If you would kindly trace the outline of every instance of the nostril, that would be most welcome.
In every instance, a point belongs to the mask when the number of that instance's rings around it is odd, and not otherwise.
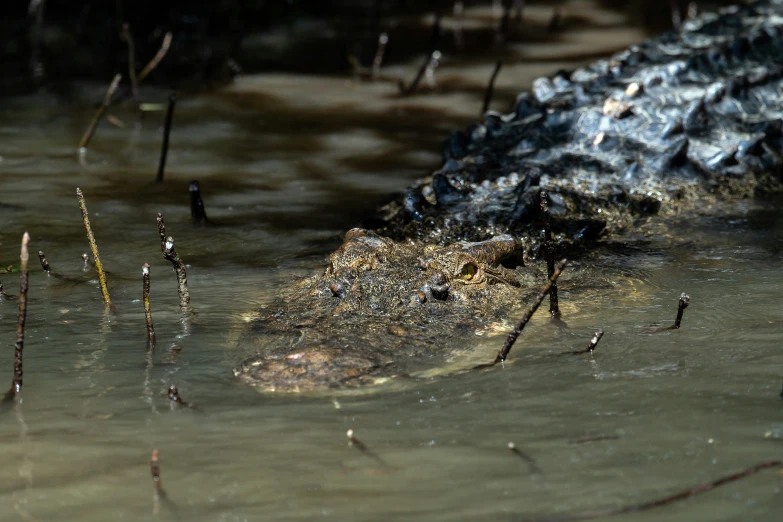
[[[444,284],[442,285],[431,285],[430,287],[433,297],[440,300],[445,300],[448,298],[449,288],[449,284]]]
[[[446,276],[441,272],[436,272],[433,276],[429,285],[432,295],[436,299],[443,300],[447,299],[449,291],[449,285]]]
[[[417,306],[423,304],[427,301],[427,294],[421,291],[417,291],[410,295],[408,303],[409,306]]]
[[[345,295],[345,284],[337,281],[332,281],[329,286],[329,288],[335,297],[343,298]]]

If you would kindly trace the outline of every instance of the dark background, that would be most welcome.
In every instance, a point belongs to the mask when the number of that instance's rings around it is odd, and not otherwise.
[[[221,0],[205,1],[183,0],[91,0],[79,1],[57,0],[17,0],[4,2],[4,11],[0,24],[0,68],[3,92],[24,92],[46,83],[90,79],[108,82],[114,73],[127,71],[128,46],[120,37],[123,22],[129,24],[136,50],[137,71],[155,54],[165,33],[170,30],[175,35],[165,65],[150,76],[148,82],[178,86],[209,86],[225,82],[240,70],[247,73],[269,70],[323,73],[335,73],[351,70],[346,56],[353,55],[365,63],[371,62],[379,32],[388,31],[392,36],[386,58],[391,63],[422,53],[431,41],[432,28],[421,26],[422,13],[451,14],[453,0]],[[630,22],[658,32],[671,26],[671,5],[685,15],[688,5],[685,1],[601,0],[602,4],[626,13]],[[474,35],[476,41],[492,43],[492,29],[485,35]],[[536,2],[551,7],[554,13],[564,2]],[[262,37],[273,33],[276,37],[274,46]],[[523,20],[516,38],[525,39]],[[464,1],[466,7],[491,1]],[[510,9],[514,0],[503,0]],[[561,30],[567,30],[566,15]]]

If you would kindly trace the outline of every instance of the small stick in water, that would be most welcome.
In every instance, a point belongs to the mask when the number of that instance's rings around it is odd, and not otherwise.
[[[618,440],[621,438],[617,435],[602,435],[598,436],[591,436],[570,440],[568,444],[573,445],[594,442],[610,440]]]
[[[177,98],[176,93],[170,93],[168,105],[165,117],[164,132],[160,158],[158,171],[156,179],[157,183],[163,181],[169,143],[169,137],[172,124],[173,115]]]
[[[555,7],[551,18],[548,27],[548,32],[553,33],[558,31],[560,27],[560,22],[561,18],[560,9],[557,7]]]
[[[434,88],[436,85],[435,76],[435,72],[440,63],[441,55],[441,51],[437,50],[432,53],[430,62],[427,66],[425,73],[425,77],[430,88]]]
[[[161,47],[153,58],[141,71],[138,76],[138,82],[141,83],[158,65],[168,52],[172,39],[173,33],[169,32],[164,35]]]
[[[389,38],[386,32],[380,34],[378,41],[378,45],[376,53],[372,63],[371,72],[371,76],[373,80],[377,80],[380,76],[380,72],[384,57],[386,47],[389,39]]]
[[[694,486],[668,496],[641,503],[629,505],[618,508],[612,508],[562,515],[555,515],[551,517],[541,517],[527,520],[527,522],[567,522],[597,519],[616,515],[641,512],[660,507],[695,496],[755,474],[766,469],[779,467],[783,465],[783,461],[774,460],[757,464],[739,472],[719,478],[715,480]]]
[[[33,26],[31,38],[33,46],[29,63],[30,71],[36,81],[42,80],[45,74],[44,65],[40,58],[41,54],[40,50],[43,36],[43,23],[45,0],[31,0],[28,8],[29,14],[35,16],[35,22]]]
[[[17,299],[17,296],[12,295],[5,292],[4,289],[2,282],[0,282],[0,299],[13,300]]]
[[[189,189],[191,202],[191,216],[193,221],[197,223],[208,222],[208,221],[200,191],[200,186],[197,180],[190,181]]]
[[[21,273],[20,284],[19,307],[17,319],[17,335],[15,347],[14,368],[14,374],[11,388],[5,395],[3,400],[8,401],[13,400],[17,394],[21,391],[23,383],[23,353],[25,337],[25,327],[26,319],[27,297],[29,278],[28,266],[29,256],[28,246],[30,238],[29,234],[25,232],[22,239],[20,257],[20,271]]]
[[[175,270],[178,282],[178,288],[181,310],[185,311],[189,309],[190,297],[187,284],[187,274],[185,265],[175,250],[173,237],[169,236],[166,239],[165,232],[165,226],[162,214],[158,212],[157,217],[158,228],[161,240],[161,246],[164,258],[171,262]]]
[[[671,330],[680,329],[684,311],[689,305],[690,296],[683,292],[679,299],[678,306],[678,310],[675,322],[673,325],[666,327],[653,328],[649,331],[652,333],[656,333]]]
[[[495,81],[502,67],[502,61],[497,61],[495,65],[494,69],[486,89],[483,103],[482,107],[481,118],[485,115],[488,110],[493,97],[494,91],[494,87]]]
[[[180,405],[184,407],[190,407],[190,404],[182,399],[179,394],[177,386],[171,385],[168,390],[168,398],[174,403]]]
[[[157,449],[153,449],[150,462],[151,472],[154,487],[159,493],[163,494],[162,482],[161,481],[159,463],[159,453]]]
[[[560,275],[565,266],[567,260],[563,259],[558,264],[552,276],[540,291],[534,303],[525,313],[515,326],[505,342],[503,346],[492,363],[479,365],[473,369],[480,369],[490,367],[505,361],[513,345],[544,299],[549,292],[552,285]]]
[[[95,267],[98,275],[101,293],[106,304],[111,306],[111,302],[104,271],[100,259],[97,246],[93,232],[92,232],[85,200],[81,190],[77,187],[76,192],[89,242],[93,256]]]
[[[464,3],[460,0],[454,1],[453,10],[453,16],[455,20],[453,31],[454,44],[457,49],[461,49],[464,45],[463,33],[464,17]]]
[[[678,304],[678,310],[677,315],[673,329],[679,329],[681,325],[681,321],[682,321],[684,310],[688,307],[690,298],[684,291],[680,297]]]
[[[352,429],[349,429],[346,433],[349,440],[349,446],[355,447],[365,454],[369,456],[385,467],[390,467],[383,459],[373,452],[363,443],[356,438]]]
[[[414,93],[425,74],[432,79],[435,67],[437,67],[441,54],[438,48],[440,44],[441,32],[440,15],[436,12],[432,30],[432,40],[431,49],[422,63],[413,81],[406,87],[404,81],[401,79],[398,80],[398,86],[402,96],[409,96]]]
[[[79,149],[80,153],[86,152],[86,149],[90,142],[99,123],[110,104],[113,96],[123,75],[117,73],[114,77],[107,91],[103,101],[96,114],[84,134],[79,144]]]
[[[145,315],[147,336],[147,340],[149,344],[154,346],[156,337],[155,336],[151,312],[150,301],[150,265],[146,263],[142,266],[143,286],[143,303]]]
[[[44,251],[39,251],[38,256],[43,270],[50,274],[51,274],[51,269],[49,263],[46,258],[45,255]]]
[[[495,44],[500,45],[508,38],[510,25],[512,4],[511,0],[506,0],[503,4],[503,13],[496,29],[495,36]]]
[[[551,279],[555,269],[554,249],[554,242],[552,238],[551,223],[550,215],[547,203],[548,194],[542,190],[540,194],[540,206],[542,218],[544,226],[544,242],[542,246],[545,254],[547,264],[548,276]],[[549,296],[550,310],[550,315],[554,318],[559,318],[561,314],[559,308],[558,291],[556,282],[551,285]]]
[[[597,345],[600,341],[604,334],[604,331],[599,329],[594,335],[591,340],[587,348],[584,350],[575,351],[571,352],[564,352],[569,353],[573,355],[578,355],[587,353],[591,354]]]
[[[129,77],[131,84],[131,90],[134,104],[138,112],[140,109],[140,102],[138,85],[138,81],[136,73],[135,60],[135,47],[133,38],[131,34],[129,24],[125,23],[122,26],[122,39],[127,43],[128,49],[128,59]]]
[[[407,87],[402,79],[398,79],[398,86],[402,96],[410,96],[416,90],[432,60],[437,51],[430,52],[422,63],[414,79]]]
[[[511,452],[518,456],[523,460],[529,465],[531,470],[537,473],[541,473],[542,471],[531,457],[524,452],[517,448],[514,442],[508,442],[507,446]]]
[[[521,24],[523,20],[523,12],[525,5],[525,0],[514,0],[514,6],[515,14],[514,18],[517,25]]]

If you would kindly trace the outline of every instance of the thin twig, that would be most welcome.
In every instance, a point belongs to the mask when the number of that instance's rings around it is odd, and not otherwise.
[[[7,294],[4,290],[4,288],[2,283],[0,280],[0,299],[11,300],[16,300],[18,297],[11,294]]]
[[[684,291],[680,297],[678,304],[678,310],[677,315],[673,329],[679,329],[681,325],[682,320],[684,311],[689,305],[690,298]]]
[[[43,270],[50,274],[51,274],[51,268],[45,256],[45,255],[44,251],[39,251],[38,256]]]
[[[594,335],[589,343],[588,347],[584,350],[575,351],[571,352],[565,352],[574,355],[578,355],[588,353],[592,353],[600,341],[604,334],[603,330],[599,329]]]
[[[365,454],[372,458],[384,467],[390,467],[382,458],[372,451],[363,443],[357,439],[354,435],[353,429],[349,429],[346,433],[349,440],[349,446],[355,447]]]
[[[543,248],[547,263],[548,277],[551,278],[555,268],[555,247],[552,235],[550,214],[547,203],[548,194],[543,189],[540,193],[540,206],[543,224],[544,224],[544,239]],[[554,318],[558,318],[562,315],[559,309],[558,290],[556,282],[551,285],[549,296],[550,310],[550,315]]]
[[[130,29],[129,24],[125,23],[122,26],[122,39],[126,42],[128,47],[129,77],[131,84],[131,90],[134,103],[136,110],[140,112],[140,101],[138,83],[135,67],[135,47],[133,38]]]
[[[710,491],[716,488],[750,476],[766,469],[783,466],[783,461],[774,460],[757,464],[739,472],[683,490],[674,494],[647,502],[617,508],[613,508],[541,518],[527,519],[527,522],[568,522],[594,519],[617,515],[647,511],[654,508],[660,507]]]
[[[178,282],[178,289],[181,311],[190,311],[190,297],[187,282],[187,274],[185,265],[180,258],[175,249],[173,237],[165,235],[165,226],[162,214],[158,212],[157,217],[157,223],[161,241],[161,247],[164,258],[171,262],[175,270]]]
[[[378,45],[371,69],[371,78],[376,81],[379,78],[382,64],[383,62],[385,51],[389,38],[386,32],[380,34],[378,41]]]
[[[533,458],[528,455],[524,452],[517,448],[514,442],[508,442],[507,446],[511,452],[518,456],[527,463],[531,470],[537,473],[542,473],[542,471],[537,465]]]
[[[160,62],[166,55],[169,49],[172,39],[172,33],[168,31],[164,36],[160,49],[149,63],[141,71],[138,76],[138,82],[140,83],[157,67]]]
[[[404,81],[401,79],[398,80],[398,86],[402,96],[410,96],[416,90],[432,60],[437,51],[434,50],[428,54],[422,63],[413,81],[406,87]]]
[[[183,400],[179,394],[178,388],[172,384],[168,390],[168,397],[174,404],[179,405],[185,407],[190,407],[191,405],[187,402]]]
[[[91,249],[93,255],[94,263],[98,275],[101,292],[105,303],[110,306],[112,305],[109,294],[104,271],[99,255],[96,241],[90,225],[89,217],[84,196],[80,188],[76,188],[76,193],[83,219],[84,224]]]
[[[561,15],[559,7],[554,7],[552,16],[548,25],[548,32],[553,33],[559,30],[560,26]]]
[[[195,223],[208,222],[203,201],[201,197],[199,181],[194,180],[189,183],[189,190],[191,202],[191,218]]]
[[[151,474],[154,486],[157,492],[164,494],[160,473],[159,460],[159,453],[157,449],[153,449],[150,462]]]
[[[28,246],[30,238],[29,234],[25,232],[22,239],[20,257],[20,285],[19,306],[17,320],[17,334],[15,346],[14,367],[12,386],[5,395],[3,400],[8,401],[13,400],[21,391],[23,383],[23,353],[25,337],[25,329],[27,305],[27,296],[29,280],[28,264],[29,258]]]
[[[670,326],[666,327],[659,327],[650,329],[650,333],[657,333],[671,330],[675,330],[680,329],[684,311],[689,305],[690,296],[683,292],[680,297],[678,303],[678,309],[676,318],[674,324]]]
[[[43,20],[44,16],[45,0],[31,0],[29,7],[29,13],[35,15],[35,20],[31,37],[33,47],[29,64],[31,73],[36,81],[40,81],[44,77],[45,73],[43,62],[41,60],[41,44],[43,36]]]
[[[453,10],[453,15],[455,22],[453,32],[454,44],[457,49],[462,49],[464,42],[463,35],[464,13],[464,3],[460,0],[454,1]]]
[[[505,361],[513,345],[544,299],[549,293],[550,288],[560,275],[566,264],[566,260],[564,258],[557,266],[554,272],[548,281],[540,291],[534,303],[525,313],[515,326],[505,342],[503,346],[492,363],[479,365],[473,369],[480,369],[490,367],[496,365]]]
[[[158,171],[156,179],[157,182],[162,182],[164,177],[164,173],[169,145],[169,138],[172,124],[173,116],[177,98],[176,93],[170,93],[165,119],[163,139]]]
[[[147,340],[149,344],[154,346],[156,340],[150,306],[150,265],[145,262],[142,268],[143,290],[143,303],[145,315],[147,336]]]
[[[570,440],[568,444],[573,445],[594,442],[612,440],[617,440],[621,438],[617,435],[601,435],[599,436],[591,436]]]
[[[482,107],[481,118],[485,115],[488,110],[493,97],[494,91],[494,87],[495,81],[502,67],[502,61],[497,61],[494,68],[488,84],[486,89]]]
[[[440,57],[440,53],[439,48],[441,36],[441,19],[440,14],[436,13],[434,19],[432,30],[432,40],[430,50],[425,59],[422,63],[413,81],[406,87],[403,79],[398,79],[398,86],[402,96],[409,96],[414,93],[425,74],[432,68],[433,61],[437,67],[437,61]]]
[[[80,152],[86,151],[86,149],[93,136],[96,129],[105,112],[111,103],[111,100],[121,80],[122,76],[121,74],[116,74],[113,79],[107,91],[103,101],[96,114],[84,134],[79,144],[79,148]]]

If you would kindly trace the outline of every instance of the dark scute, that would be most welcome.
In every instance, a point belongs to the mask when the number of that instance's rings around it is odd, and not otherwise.
[[[649,196],[645,196],[635,202],[635,207],[637,211],[643,214],[656,214],[659,212],[661,205],[661,201],[655,198]]]
[[[597,219],[579,219],[581,220],[565,221],[564,232],[575,241],[590,241],[598,239],[606,226],[606,221]]]
[[[517,119],[523,119],[536,114],[540,114],[544,111],[542,105],[536,100],[533,97],[530,92],[523,92],[517,97],[514,109],[515,114]]]
[[[433,175],[432,180],[432,187],[437,199],[437,203],[439,206],[448,205],[465,197],[465,194],[453,186],[450,180],[450,177],[442,173],[438,172]]]
[[[690,134],[701,132],[706,128],[707,120],[707,113],[705,107],[704,100],[701,98],[690,103],[685,112],[682,123],[683,129]]]
[[[679,118],[675,118],[667,123],[663,130],[661,134],[661,138],[667,139],[676,134],[683,133],[683,123]]]
[[[449,137],[443,142],[442,149],[442,157],[444,163],[452,159],[461,159],[468,153],[468,136],[462,131],[457,130],[450,133]]]
[[[688,160],[687,154],[689,146],[689,142],[687,138],[682,138],[663,151],[656,160],[652,161],[648,167],[655,172],[662,173],[686,164]]]
[[[405,191],[403,198],[403,207],[410,218],[416,221],[421,221],[424,219],[423,208],[424,199],[421,194],[420,190],[417,188],[410,188]]]
[[[532,221],[537,218],[540,213],[540,187],[536,185],[524,190],[521,184],[514,190],[517,197],[515,205],[511,213],[510,218],[512,223],[521,224]]]

